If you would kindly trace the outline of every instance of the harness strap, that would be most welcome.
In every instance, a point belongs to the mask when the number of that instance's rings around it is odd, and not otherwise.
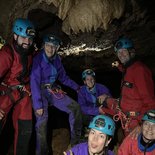
[[[66,93],[66,92],[63,91],[60,86],[49,83],[47,84],[42,84],[41,87],[43,89],[47,89],[54,97],[58,99],[62,99]]]
[[[8,88],[7,89],[3,91],[4,90],[0,91],[0,95],[3,96],[4,95],[8,95],[10,98],[13,104],[14,103],[16,104],[24,97],[25,91],[30,97],[31,95],[30,91],[27,90],[25,86],[26,85],[21,85],[9,86],[3,83],[0,84],[4,86]],[[20,97],[16,102],[12,94],[13,89],[14,90],[18,90],[20,94]]]

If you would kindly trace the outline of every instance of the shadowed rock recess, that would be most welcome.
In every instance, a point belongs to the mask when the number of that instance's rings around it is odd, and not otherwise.
[[[155,21],[154,0],[113,0],[10,0],[0,0],[0,7],[1,14],[0,21],[0,35],[9,42],[11,39],[12,22],[19,17],[25,17],[30,19],[36,25],[37,35],[35,41],[38,48],[41,48],[42,36],[48,33],[52,33],[61,38],[63,44],[59,52],[62,57],[63,64],[69,76],[77,82],[77,83],[82,84],[81,73],[85,68],[93,68],[97,76],[97,81],[102,83],[109,87],[114,97],[119,97],[119,89],[121,77],[121,73],[111,67],[112,62],[117,59],[113,51],[113,43],[122,35],[127,35],[134,41],[137,54],[143,62],[145,62],[153,72],[153,77],[155,77]],[[53,118],[51,122],[55,131],[52,137],[55,139],[62,134],[62,138],[63,142],[58,143],[53,140],[52,146],[54,147],[55,155],[57,155],[65,149],[69,143],[69,137],[68,115],[54,109],[51,113]],[[63,88],[76,100],[76,93],[65,87]],[[68,135],[65,139],[64,134]],[[65,121],[61,120],[62,116]],[[57,124],[58,121],[62,123]]]

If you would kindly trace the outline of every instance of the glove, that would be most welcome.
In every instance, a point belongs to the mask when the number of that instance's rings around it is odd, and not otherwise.
[[[109,96],[106,100],[106,106],[108,107],[102,107],[103,114],[104,113],[105,113],[109,114],[113,116],[115,114],[116,114],[118,108],[119,108],[118,104],[118,100],[110,97]]]
[[[0,120],[2,120],[4,116],[5,112],[1,109],[0,110]]]
[[[119,62],[118,61],[114,61],[112,64],[112,67],[118,67],[119,66]]]

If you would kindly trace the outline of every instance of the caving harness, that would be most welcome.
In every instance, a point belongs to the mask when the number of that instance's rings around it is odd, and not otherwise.
[[[0,90],[0,96],[8,95],[10,98],[13,104],[14,103],[16,104],[24,97],[25,93],[29,95],[27,96],[31,96],[31,92],[24,86],[26,85],[18,85],[10,86],[2,82],[0,85],[6,88],[5,90]],[[15,100],[12,94],[12,93],[14,90],[18,90],[20,94],[20,98],[16,101]]]
[[[131,118],[127,117],[127,115],[122,112],[121,109],[118,109],[116,114],[113,116],[113,120],[117,122],[120,120],[122,128],[123,129],[127,131],[129,131],[129,123],[130,125]]]
[[[41,85],[41,89],[47,89],[49,93],[51,93],[56,99],[60,99],[64,98],[64,97],[66,93],[66,92],[63,91],[59,85],[52,84],[50,83],[46,83],[48,84],[43,84]]]

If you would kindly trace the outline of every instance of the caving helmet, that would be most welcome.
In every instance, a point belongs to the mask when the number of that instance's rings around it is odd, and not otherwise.
[[[27,20],[29,19],[17,18],[19,19],[16,19],[13,25],[13,32],[18,35],[23,37],[34,38],[36,33],[35,30],[34,26],[31,21]]]
[[[149,111],[145,113],[142,119],[144,121],[148,121],[154,123],[155,123],[155,110],[149,110]]]
[[[110,136],[114,136],[115,128],[115,124],[113,120],[108,116],[104,115],[98,115],[97,117],[96,115],[90,123],[89,126],[90,129],[95,129],[102,132],[103,133]]]
[[[124,37],[120,38],[115,44],[114,47],[114,51],[117,53],[119,49],[123,49],[121,48],[128,49],[133,49],[134,47],[132,40],[130,40],[130,39],[126,37]]]
[[[90,75],[94,77],[95,79],[95,72],[91,69],[87,69],[83,71],[82,74],[82,80],[85,80],[86,76]]]
[[[60,46],[62,44],[61,40],[54,35],[50,34],[51,35],[46,35],[43,39],[44,44],[45,43],[48,43],[53,45],[56,46]]]

